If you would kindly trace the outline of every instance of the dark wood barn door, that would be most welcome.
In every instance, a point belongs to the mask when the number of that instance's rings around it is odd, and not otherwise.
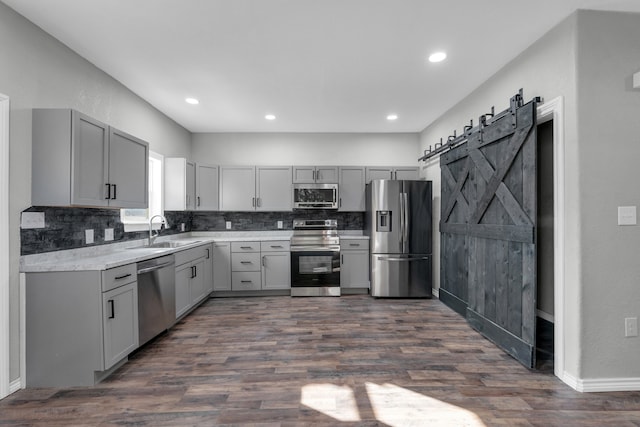
[[[466,143],[456,147],[441,156],[442,194],[440,231],[441,235],[441,275],[440,300],[465,316],[473,327],[528,367],[535,366],[536,278],[536,173],[536,103],[533,101],[516,109],[512,105],[513,113],[506,115],[470,135]]]

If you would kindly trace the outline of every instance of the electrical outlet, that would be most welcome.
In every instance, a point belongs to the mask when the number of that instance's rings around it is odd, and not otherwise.
[[[283,227],[283,221],[279,220],[278,222],[277,220],[277,227],[278,229],[282,229]]]
[[[232,224],[231,221],[226,221],[226,229],[230,230],[232,228]]]
[[[625,318],[625,337],[637,337],[638,335],[638,321],[637,317],[632,317],[630,318]]]
[[[88,229],[86,230],[85,231],[85,244],[93,244],[94,242],[94,230],[92,229]]]
[[[107,241],[113,241],[114,239],[114,229],[112,228],[106,228],[104,232],[104,240]]]

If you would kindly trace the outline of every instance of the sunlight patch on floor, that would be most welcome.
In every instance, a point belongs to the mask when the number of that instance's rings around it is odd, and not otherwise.
[[[392,427],[422,426],[439,427],[486,427],[479,417],[471,411],[413,391],[391,384],[379,384],[365,382],[367,398],[376,420]],[[342,422],[361,421],[357,400],[354,391],[347,385],[342,386],[325,383],[320,384],[308,384],[302,387],[301,394],[301,403],[310,408]]]
[[[372,383],[366,383],[366,389],[372,407],[377,420],[393,427],[427,425],[433,427],[453,426],[458,427],[486,427],[479,417],[472,412],[464,409],[392,384],[379,385]]]
[[[313,409],[340,421],[345,422],[360,421],[360,417],[354,394],[349,386],[341,386],[330,384],[309,384],[302,387],[301,398],[301,403]]]

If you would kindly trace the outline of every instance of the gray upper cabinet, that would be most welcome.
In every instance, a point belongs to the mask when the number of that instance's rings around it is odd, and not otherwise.
[[[213,211],[218,210],[218,167],[216,166],[192,162],[184,158],[165,158],[165,182],[164,189],[166,210],[202,210]]]
[[[140,208],[148,206],[148,144],[140,139],[111,127],[109,127],[109,174],[108,181],[112,187],[110,205],[122,208]]]
[[[220,166],[220,210],[227,211],[255,211],[255,166]]]
[[[220,166],[220,210],[229,211],[292,211],[292,189],[291,166]]]
[[[293,183],[338,183],[338,166],[293,166]]]
[[[196,163],[195,166],[196,169],[195,174],[196,183],[195,184],[195,210],[217,211],[219,207],[219,194],[218,190],[219,182],[219,177],[218,166]]]
[[[350,211],[352,212],[365,211],[365,167],[339,167],[339,211]]]
[[[256,168],[256,211],[291,211],[293,207],[292,168],[287,166],[262,166]]]
[[[32,206],[76,206],[134,208],[148,208],[148,143],[118,130],[76,111],[68,109],[34,109],[32,125],[33,138],[32,155]]]
[[[366,183],[368,183],[375,179],[407,180],[415,180],[419,179],[419,167],[398,167],[385,166],[381,167],[366,167]]]

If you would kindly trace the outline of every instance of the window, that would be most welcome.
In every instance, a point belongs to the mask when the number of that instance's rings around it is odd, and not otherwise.
[[[150,150],[149,155],[149,205],[148,209],[121,209],[121,220],[125,226],[125,232],[132,231],[142,231],[148,229],[149,219],[155,215],[163,215],[164,212],[163,207],[163,156]]]

